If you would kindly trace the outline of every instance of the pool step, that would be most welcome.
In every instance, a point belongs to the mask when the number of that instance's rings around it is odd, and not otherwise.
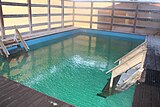
[[[142,71],[143,67],[145,58],[147,50],[147,43],[146,42],[142,43],[142,44],[138,46],[130,52],[118,60],[119,61],[119,65],[118,65],[112,69],[105,73],[108,74],[109,72],[113,72],[112,73],[110,84],[110,88],[112,87],[113,83],[113,79],[119,75],[120,75],[133,67],[140,63],[141,63],[140,68]]]
[[[139,70],[141,64],[137,64],[137,65],[128,70],[124,73],[123,74],[116,77],[114,79],[112,88],[109,87],[110,83],[111,77],[103,89],[102,92],[97,94],[97,95],[101,97],[106,98],[109,96],[116,94],[125,90],[126,90],[135,83],[136,83],[139,78],[141,74],[142,70]]]
[[[0,44],[2,52],[1,53],[3,52],[7,58],[10,54],[7,49],[2,40],[0,38]]]
[[[119,64],[117,66],[110,70],[105,73],[107,74],[111,72],[112,73],[111,77],[102,91],[103,92],[96,94],[102,97],[106,97],[115,94],[115,93],[123,91],[127,89],[132,85],[138,80],[139,80],[143,71],[143,68],[146,55],[147,51],[147,45],[146,41],[145,41],[127,54],[121,58],[116,61],[115,63],[119,62]],[[119,78],[119,79],[116,78],[120,77]]]
[[[28,46],[22,37],[19,31],[16,27],[15,25],[15,36],[17,41],[18,41],[17,38],[18,36],[18,38],[24,47],[27,52],[28,52],[29,48]]]
[[[116,83],[116,88],[114,89],[118,91],[122,91],[126,90],[135,83],[138,81],[136,80],[139,80],[141,76],[141,74],[143,70],[140,70],[141,63],[139,64],[138,64],[130,69],[123,73],[122,74],[117,84]]]
[[[16,46],[20,47],[20,41],[24,47],[27,53],[29,49],[29,47],[28,46],[22,37],[20,33],[16,27],[15,25],[15,30],[14,43],[8,44],[9,45],[5,45],[2,39],[0,39],[0,44],[1,48],[0,46],[1,52],[3,54],[8,58],[10,54],[8,50],[6,49],[14,46]]]

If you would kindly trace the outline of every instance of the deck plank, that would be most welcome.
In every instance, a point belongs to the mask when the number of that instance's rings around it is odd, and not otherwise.
[[[57,105],[56,107],[73,107],[75,106],[66,103],[57,99],[50,97],[44,94],[30,88],[16,82],[8,79],[4,77],[0,77],[0,107],[31,107],[51,107],[55,106],[50,102],[54,102],[58,104]]]
[[[160,107],[160,101],[159,97],[160,87],[157,87],[145,84],[142,83],[142,84],[136,86],[134,97],[132,105],[132,107]]]
[[[147,37],[147,48],[148,48],[144,66],[145,68],[145,82],[141,83],[140,83],[137,85],[136,86],[134,95],[132,105],[132,107],[160,107],[160,36],[155,36],[151,35]]]

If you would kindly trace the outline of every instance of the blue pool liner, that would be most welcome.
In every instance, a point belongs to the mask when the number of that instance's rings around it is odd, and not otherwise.
[[[63,32],[54,34],[48,35],[41,37],[33,39],[27,40],[26,41],[26,42],[29,47],[34,47],[32,46],[38,45],[40,48],[40,46],[44,46],[46,42],[46,45],[52,42],[52,44],[54,40],[56,41],[58,39],[66,37],[65,38],[67,37],[69,38],[69,37],[78,33],[84,33],[92,35],[92,34],[98,36],[102,36],[100,35],[107,36],[118,37],[125,38],[136,39],[141,40],[145,40],[145,36],[143,35],[132,34],[126,33],[122,33],[109,31],[97,30],[89,29],[79,28],[81,29],[77,29]],[[18,47],[16,46],[12,46],[14,47],[6,48],[10,51],[14,50]],[[20,42],[20,46],[23,48],[24,48],[22,44]]]

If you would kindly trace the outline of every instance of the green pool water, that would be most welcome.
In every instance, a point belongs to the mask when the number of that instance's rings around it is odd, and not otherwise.
[[[0,59],[0,75],[2,75],[13,80],[32,88],[48,95],[57,98],[66,102],[74,105],[78,107],[131,107],[133,98],[134,90],[134,86],[123,92],[116,94],[105,99],[96,95],[98,93],[102,90],[105,85],[110,77],[110,74],[106,75],[105,72],[115,66],[114,61],[116,60],[134,48],[142,42],[142,41],[134,39],[125,39],[117,37],[113,37],[109,36],[108,37],[96,36],[88,36],[85,34],[78,34],[69,38],[61,40],[55,41],[52,44],[34,49],[31,49],[28,54],[22,54],[15,57],[8,61],[3,58]]]

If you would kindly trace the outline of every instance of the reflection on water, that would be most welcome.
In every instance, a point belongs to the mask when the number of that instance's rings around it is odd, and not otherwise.
[[[139,41],[132,39],[123,39],[121,38],[88,36],[83,34],[80,34],[75,36],[71,36],[71,38],[67,38],[63,40],[50,42],[46,43],[43,47],[37,45],[36,48],[34,46],[30,47],[31,51],[28,53],[24,53],[8,60],[8,61],[2,58],[0,60],[0,74],[11,79],[49,95],[60,99],[77,106],[84,107],[127,107],[132,104],[132,98],[134,89],[132,88],[127,91],[111,97],[107,99],[101,98],[95,95],[101,91],[110,75],[105,75],[105,72],[115,66],[114,61],[122,56],[142,42],[143,41]],[[118,99],[124,99],[122,101]],[[128,104],[125,103],[128,102]]]

